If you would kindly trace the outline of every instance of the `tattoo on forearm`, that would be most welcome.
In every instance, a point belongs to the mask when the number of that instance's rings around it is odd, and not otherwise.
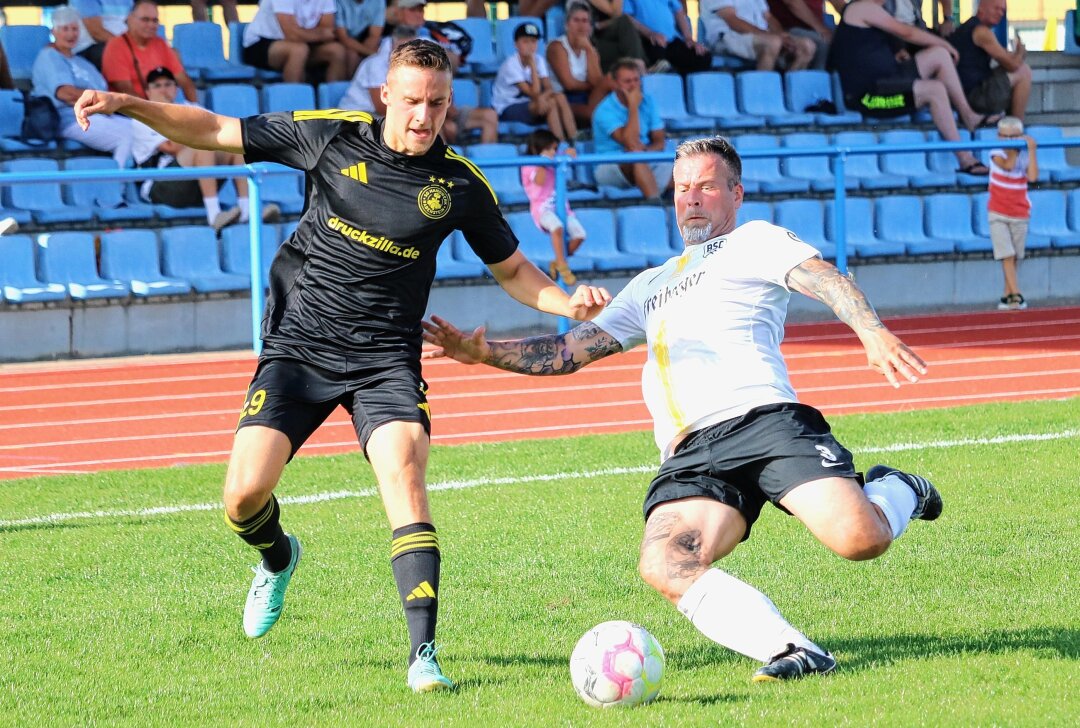
[[[805,262],[791,271],[788,281],[793,288],[819,300],[831,308],[840,320],[857,332],[868,330],[885,328],[865,296],[849,277],[844,275],[835,267],[819,259],[814,258]]]
[[[489,341],[490,353],[486,363],[492,366],[509,371],[534,375],[556,375],[573,373],[589,363],[621,351],[621,344],[592,323],[584,323],[565,335],[549,335],[512,341]]]

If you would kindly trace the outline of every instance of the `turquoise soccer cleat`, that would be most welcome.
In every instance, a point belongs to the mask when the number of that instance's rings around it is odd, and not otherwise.
[[[243,617],[243,626],[246,635],[251,638],[258,638],[264,635],[276,624],[283,610],[285,593],[302,555],[302,549],[298,541],[294,536],[286,534],[291,546],[292,557],[287,568],[280,572],[268,572],[261,563],[252,570],[256,573],[248,594]]]
[[[422,644],[418,649],[417,658],[409,668],[407,681],[409,688],[418,693],[430,692],[454,688],[453,682],[443,674],[436,658],[437,648],[433,641]]]

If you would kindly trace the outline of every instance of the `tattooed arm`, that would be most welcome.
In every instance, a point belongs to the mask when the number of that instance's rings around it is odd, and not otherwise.
[[[925,374],[927,369],[924,361],[885,327],[862,292],[849,277],[844,275],[834,266],[818,258],[810,258],[788,272],[786,281],[789,287],[823,303],[831,308],[838,318],[852,328],[861,340],[866,351],[869,367],[879,370],[894,387],[900,387],[900,376],[917,383],[919,374]]]
[[[439,317],[432,315],[432,320],[423,322],[425,340],[437,347],[423,354],[423,358],[449,357],[466,364],[484,363],[507,371],[533,375],[570,374],[591,363],[623,350],[618,341],[594,324],[587,322],[577,326],[566,335],[548,335],[508,341],[489,341],[484,338],[484,327],[477,328],[471,335],[467,335]]]

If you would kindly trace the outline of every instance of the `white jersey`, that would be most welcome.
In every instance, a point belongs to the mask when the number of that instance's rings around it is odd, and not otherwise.
[[[803,262],[821,254],[788,230],[762,221],[752,221],[710,241],[688,247],[683,254],[636,276],[592,322],[619,341],[625,351],[646,342],[649,356],[642,373],[642,392],[654,422],[654,436],[663,460],[670,456],[674,446],[681,437],[766,404],[797,401],[780,350],[790,292],[785,281],[788,272]]]

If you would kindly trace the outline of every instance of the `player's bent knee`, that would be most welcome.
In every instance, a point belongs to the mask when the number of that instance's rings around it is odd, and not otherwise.
[[[885,553],[892,542],[891,535],[879,531],[869,533],[855,534],[846,539],[843,543],[834,545],[833,549],[839,556],[852,561],[862,561],[874,559]]]

